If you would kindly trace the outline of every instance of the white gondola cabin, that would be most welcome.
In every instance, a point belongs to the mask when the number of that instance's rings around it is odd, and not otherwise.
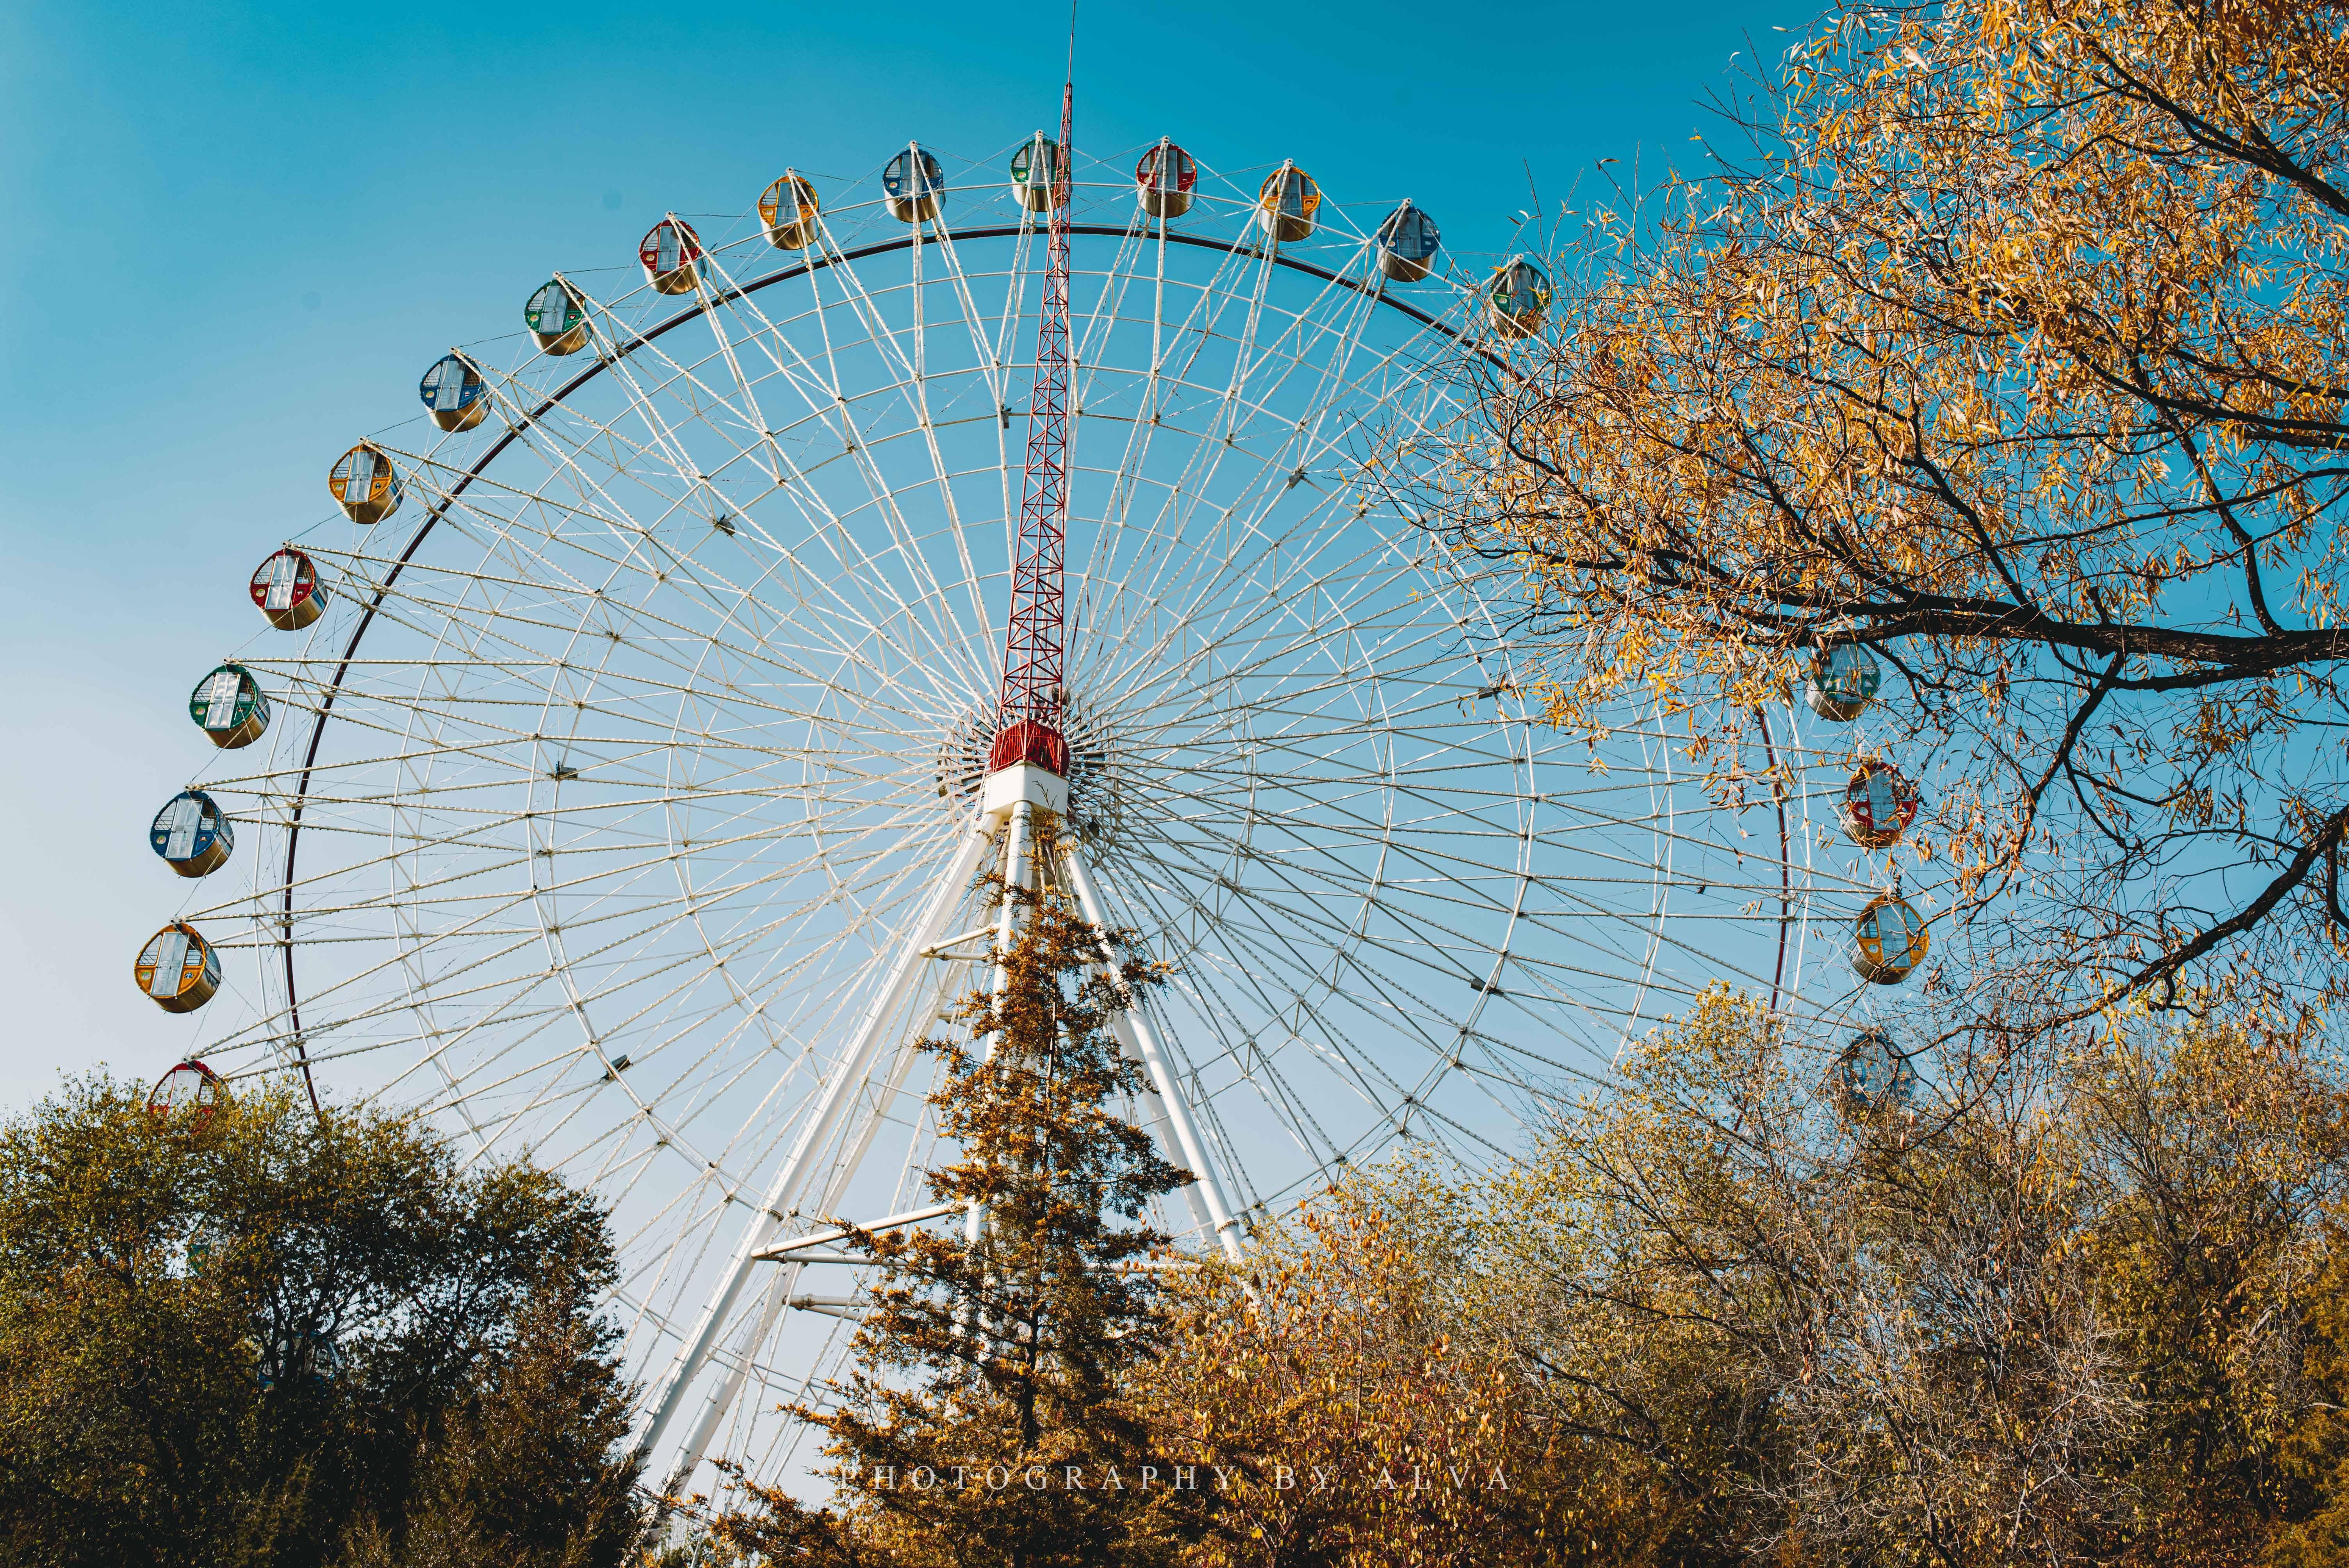
[[[1433,220],[1407,201],[1384,220],[1374,236],[1375,258],[1380,273],[1395,282],[1411,283],[1422,281],[1431,273],[1433,258],[1440,248],[1440,233]]]
[[[454,351],[430,365],[419,381],[419,395],[437,428],[445,432],[460,432],[480,425],[489,407],[488,386],[478,368]]]
[[[207,793],[188,789],[167,802],[150,824],[150,847],[179,875],[189,878],[202,877],[227,861],[234,844],[233,825]]]
[[[1865,760],[1850,778],[1837,811],[1848,838],[1864,849],[1881,849],[1897,841],[1913,822],[1921,801],[1919,788],[1894,766],[1878,759]]]
[[[222,970],[216,951],[190,925],[176,921],[159,931],[141,950],[133,970],[139,988],[167,1012],[186,1013],[202,1006],[217,992]]]
[[[1885,985],[1899,984],[1927,957],[1930,944],[1925,920],[1913,906],[1894,895],[1885,893],[1868,903],[1855,922],[1854,966],[1862,978],[1871,983]]]
[[[1047,211],[1055,204],[1061,161],[1058,143],[1040,129],[1012,158],[1009,168],[1012,191],[1029,211]]]
[[[585,346],[590,333],[583,297],[564,281],[558,278],[541,285],[525,302],[524,322],[541,353],[550,356],[568,356]]]
[[[322,614],[327,595],[320,583],[315,562],[303,552],[288,545],[264,560],[254,572],[248,587],[253,602],[275,629],[298,630],[312,624]]]
[[[1269,235],[1280,242],[1295,242],[1309,238],[1314,231],[1315,216],[1322,199],[1318,185],[1307,172],[1287,161],[1262,183],[1256,205],[1256,222]]]
[[[698,263],[703,253],[697,232],[688,224],[672,217],[657,223],[639,242],[639,261],[653,289],[663,294],[675,295],[694,293],[699,282]]]
[[[898,221],[912,223],[936,218],[944,185],[943,170],[936,157],[917,144],[910,144],[885,166],[881,180],[889,211]]]
[[[1179,146],[1164,137],[1158,144],[1144,152],[1134,170],[1138,199],[1145,214],[1155,219],[1170,219],[1184,216],[1193,204],[1197,179],[1196,162]]]
[[[401,500],[401,486],[389,456],[374,444],[363,441],[344,454],[330,469],[329,490],[354,522],[371,525],[395,513]]]
[[[820,201],[811,183],[788,169],[784,175],[773,181],[759,198],[758,213],[770,243],[780,250],[805,249],[813,237]]]
[[[226,1088],[217,1074],[200,1059],[191,1058],[173,1066],[153,1086],[146,1105],[150,1113],[168,1120],[186,1118],[199,1123],[210,1118],[228,1099]],[[192,1243],[190,1251],[192,1269],[200,1255]]]
[[[1874,1121],[1899,1112],[1912,1100],[1917,1079],[1915,1069],[1889,1034],[1880,1029],[1868,1029],[1848,1042],[1829,1071],[1828,1089],[1837,1111],[1849,1121]]]
[[[189,702],[190,716],[221,749],[236,749],[250,744],[265,733],[270,718],[269,703],[254,677],[242,665],[225,664],[217,667],[195,686]]]
[[[1874,698],[1879,687],[1880,673],[1875,657],[1857,643],[1838,643],[1815,651],[1807,667],[1802,694],[1806,706],[1821,717],[1839,723],[1856,718]]]
[[[1515,258],[1495,270],[1486,288],[1487,318],[1494,331],[1504,338],[1521,339],[1539,332],[1545,321],[1551,296],[1548,280],[1540,268],[1524,257]]]

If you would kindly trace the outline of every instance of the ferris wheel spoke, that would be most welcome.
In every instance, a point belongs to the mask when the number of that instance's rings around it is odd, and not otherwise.
[[[921,312],[923,296],[916,248],[916,278],[910,293],[915,315],[912,361],[900,360],[903,375],[898,383],[927,446],[937,492],[947,511],[949,527],[957,543],[965,579],[970,584],[976,622],[984,624],[984,612],[976,596],[976,576],[942,456],[938,450],[927,399],[928,378],[924,366],[927,340]],[[927,568],[903,520],[903,498],[871,459],[873,438],[856,426],[849,401],[835,390],[833,403],[846,446],[855,454],[873,497],[886,507],[908,562]],[[772,436],[753,406],[755,427],[772,444]],[[714,310],[706,313],[722,344],[726,339]],[[729,345],[726,358],[740,377],[740,364]],[[927,585],[936,592],[940,588],[934,577]],[[736,294],[737,306],[749,297]],[[773,482],[782,483],[779,473]]]
[[[977,923],[983,890],[941,887],[944,865],[967,854],[994,732],[1024,443],[1010,428],[1048,250],[1044,230],[989,163],[947,185],[938,218],[908,224],[880,197],[825,201],[802,254],[777,257],[762,219],[700,252],[689,296],[616,284],[584,303],[593,356],[474,354],[493,418],[384,447],[423,518],[409,530],[319,524],[303,535],[329,608],[305,638],[261,637],[243,656],[281,715],[266,750],[203,769],[250,849],[244,888],[184,901],[259,985],[236,990],[215,1049],[245,1077],[297,1064],[447,1119],[473,1162],[528,1149],[609,1202],[621,1268],[610,1299],[650,1410],[678,1408],[661,1368],[707,1350],[710,1415],[694,1431],[778,1464],[771,1395],[827,1399],[839,1336],[787,1311],[799,1273],[740,1261],[772,1205],[890,1212],[951,1148],[898,1068],[973,972],[968,963],[903,957],[914,925]],[[1552,730],[1489,589],[1420,523],[1463,387],[1443,370],[1487,318],[1483,292],[1436,277],[1403,299],[1377,274],[1375,244],[1334,201],[1301,244],[1261,235],[1256,186],[1201,170],[1185,223],[1150,219],[1122,169],[1074,197],[1123,207],[1083,228],[1070,281],[1063,719],[1069,825],[1137,947],[1178,967],[1143,1006],[1190,1122],[1177,1138],[1240,1210],[1265,1214],[1405,1138],[1480,1163],[1704,982],[1764,974],[1868,868],[1812,850],[1839,804],[1838,750],[1801,723],[1781,725],[1763,799],[1699,799],[1664,714],[1626,711],[1587,735]],[[1802,1016],[1846,1006],[1816,984],[1781,1005]],[[1170,1204],[1161,1217],[1195,1242],[1214,1239]]]

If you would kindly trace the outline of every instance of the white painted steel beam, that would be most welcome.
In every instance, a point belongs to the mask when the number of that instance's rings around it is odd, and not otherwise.
[[[823,1098],[777,1172],[761,1204],[747,1226],[721,1282],[663,1381],[660,1396],[641,1439],[647,1450],[655,1446],[675,1417],[688,1387],[701,1370],[762,1250],[795,1209],[798,1199],[815,1169],[816,1157],[834,1135],[869,1075],[886,1026],[900,1007],[916,972],[922,948],[933,945],[958,903],[992,839],[982,824],[975,820],[963,835],[953,860],[943,874],[916,929],[909,933],[892,968],[862,1022],[854,1042],[823,1090]],[[703,1425],[715,1426],[706,1413]]]
[[[1184,1162],[1194,1172],[1212,1232],[1229,1259],[1241,1260],[1237,1219],[1230,1212],[1216,1169],[1190,1114],[1170,1057],[1137,996],[1122,1016],[1163,1103]],[[1074,843],[1064,851],[1062,861],[1084,917],[1107,946],[1108,925],[1101,895]]]

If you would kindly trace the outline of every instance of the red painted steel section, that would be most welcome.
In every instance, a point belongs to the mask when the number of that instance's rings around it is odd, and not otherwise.
[[[1027,761],[1065,773],[1068,749],[1061,736],[1063,666],[1063,583],[1068,502],[1066,461],[1070,390],[1070,263],[1069,224],[1072,153],[1072,85],[1066,85],[1049,216],[1048,262],[1030,407],[1025,476],[999,711],[999,732],[988,758],[991,770]]]

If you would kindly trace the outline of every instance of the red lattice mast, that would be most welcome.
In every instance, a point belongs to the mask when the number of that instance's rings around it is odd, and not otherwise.
[[[1031,762],[1065,776],[1069,751],[1061,733],[1064,614],[1063,585],[1068,496],[1066,459],[1070,393],[1070,251],[1068,228],[1071,190],[1072,83],[1064,83],[1062,113],[1051,174],[1047,269],[1029,419],[1028,449],[996,738],[990,749],[989,770]]]

